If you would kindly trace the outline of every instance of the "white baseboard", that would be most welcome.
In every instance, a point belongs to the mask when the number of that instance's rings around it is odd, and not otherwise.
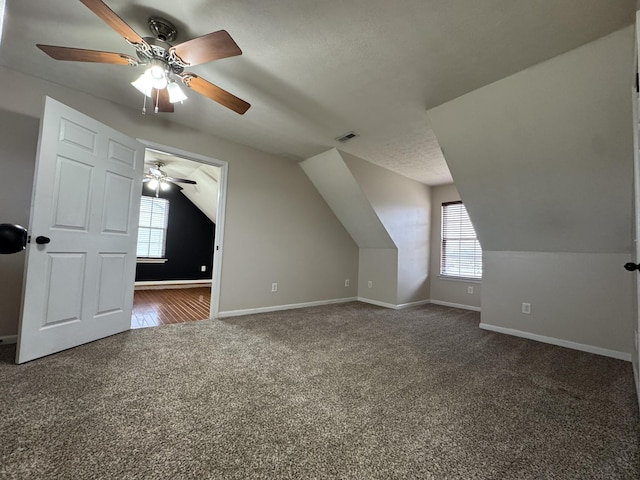
[[[398,309],[398,306],[393,304],[388,303],[362,297],[357,297],[356,300],[361,302],[370,304],[382,307],[393,309]]]
[[[403,304],[399,304],[394,308],[397,309],[404,309],[406,308],[418,306],[432,303],[432,301],[430,300],[423,300],[419,301],[411,302]]]
[[[357,300],[356,296],[348,298],[336,299],[293,304],[281,305],[248,309],[226,311],[218,312],[217,318],[223,318],[260,313],[266,313],[294,309],[317,306],[351,302]]]
[[[17,343],[17,335],[9,335],[7,336],[0,336],[0,345],[10,344],[14,344]]]
[[[463,309],[468,310],[476,311],[480,312],[481,308],[479,307],[461,304],[441,301],[437,300],[431,300],[430,304],[431,303],[437,305]]]
[[[524,338],[558,346],[600,355],[622,360],[627,361],[631,361],[631,354],[579,343],[518,330],[481,323],[479,328],[486,330]]]
[[[212,285],[212,280],[208,280],[179,280],[157,281],[139,281],[135,282],[135,290],[169,289],[188,288],[207,287]]]
[[[347,298],[293,304],[265,307],[219,312],[217,318],[221,318],[261,313],[280,311],[301,308],[326,305],[358,301],[396,310],[430,303],[430,300],[426,300],[397,305],[378,301],[361,297],[351,297]]]
[[[411,307],[427,304],[431,303],[431,300],[424,300],[402,304],[397,305],[366,298],[364,297],[357,297],[357,301],[396,310],[399,310]]]

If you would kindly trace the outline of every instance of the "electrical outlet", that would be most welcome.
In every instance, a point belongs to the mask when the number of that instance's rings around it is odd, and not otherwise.
[[[473,294],[474,292],[474,287],[472,286],[468,286],[467,291],[468,294]]]
[[[277,292],[278,290],[278,283],[274,282],[271,287],[271,292]]]
[[[349,279],[345,279],[345,287],[349,287],[350,285],[350,281]]]
[[[531,314],[531,305],[532,304],[523,302],[522,305],[522,313],[525,314]]]
[[[206,265],[202,265],[201,268],[201,272],[206,272]]]
[[[373,287],[373,283],[370,279],[368,282],[368,288],[372,288]]]

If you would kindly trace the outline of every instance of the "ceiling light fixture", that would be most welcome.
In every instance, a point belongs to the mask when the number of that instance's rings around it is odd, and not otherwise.
[[[63,61],[90,62],[103,64],[126,65],[145,69],[144,76],[134,80],[133,84],[143,95],[143,114],[146,110],[147,97],[151,97],[155,112],[169,113],[174,112],[173,102],[183,101],[187,97],[178,91],[176,87],[166,88],[175,81],[237,113],[243,114],[250,108],[250,104],[199,76],[184,69],[216,60],[241,55],[242,51],[226,30],[218,30],[175,45],[171,43],[177,38],[177,29],[168,20],[158,17],[152,17],[147,20],[152,37],[142,37],[125,22],[102,0],[81,0],[81,2],[125,39],[135,50],[137,57],[122,53],[39,44],[36,47],[53,59]],[[2,34],[2,23],[6,0],[0,0],[0,39]],[[169,90],[173,92],[170,102]]]
[[[134,87],[146,96],[150,97],[152,88],[145,73],[139,76],[136,80],[131,83]]]
[[[152,63],[150,67],[146,69],[144,73],[131,83],[134,87],[147,96],[151,97],[151,93],[152,89],[162,90],[168,86],[169,82],[168,72],[161,61],[157,60],[152,60]],[[187,97],[183,94],[182,94],[185,98]],[[171,80],[172,83],[176,83]]]
[[[182,102],[188,98],[179,86],[175,81],[171,81],[167,86],[167,90],[169,97],[169,102],[172,103]]]
[[[161,91],[166,89],[166,94],[162,95],[164,102],[175,103],[182,102],[188,98],[171,76],[171,70],[166,62],[160,59],[155,58],[150,61],[150,66],[135,80],[130,84],[144,95],[142,113],[146,113],[146,97],[152,98],[155,106],[154,113],[158,113],[161,100]]]
[[[151,66],[146,70],[144,74],[148,79],[149,84],[154,88],[160,90],[166,88],[168,83],[166,70],[161,60],[153,59],[151,62]]]

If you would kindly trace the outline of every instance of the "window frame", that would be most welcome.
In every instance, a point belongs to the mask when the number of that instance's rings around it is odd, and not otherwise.
[[[482,248],[477,237],[477,234],[470,219],[465,204],[460,200],[441,203],[440,245],[440,254],[439,277],[443,279],[472,282],[481,282],[483,273]],[[447,247],[447,243],[456,245],[459,253],[462,249],[462,243],[472,243],[472,254],[451,253],[451,247]],[[459,204],[463,208],[459,214],[446,213],[446,208]],[[448,264],[447,259],[452,259],[458,265],[456,274],[456,267]],[[456,229],[456,223],[458,229],[457,236],[450,234],[451,228]],[[468,264],[465,269],[461,264],[466,260]],[[466,269],[465,275],[460,271]],[[468,274],[471,268],[473,273]],[[445,223],[449,221],[449,226]]]

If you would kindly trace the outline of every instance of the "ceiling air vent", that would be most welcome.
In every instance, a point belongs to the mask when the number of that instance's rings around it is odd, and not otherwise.
[[[335,139],[336,140],[342,143],[345,143],[350,140],[354,138],[359,136],[359,135],[352,131],[340,136]]]

